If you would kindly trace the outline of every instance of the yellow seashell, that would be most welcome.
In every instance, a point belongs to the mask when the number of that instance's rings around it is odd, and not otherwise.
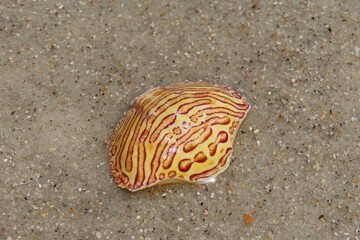
[[[184,83],[151,89],[136,99],[133,107],[117,125],[109,149],[111,171],[118,185],[131,191],[135,191],[160,184],[181,182],[204,183],[214,178],[225,170],[230,164],[229,158],[233,150],[233,142],[238,129],[250,109],[249,103],[238,93],[229,88],[205,83]]]

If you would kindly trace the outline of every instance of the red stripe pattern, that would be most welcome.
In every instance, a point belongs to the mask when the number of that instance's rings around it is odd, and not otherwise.
[[[233,150],[233,142],[239,127],[250,109],[249,103],[240,94],[229,88],[205,83],[184,83],[151,89],[136,99],[133,107],[118,124],[114,132],[109,150],[109,155],[111,170],[118,185],[131,191],[137,191],[154,185],[178,182],[185,182],[204,183],[215,177],[225,170],[229,164],[229,158]]]

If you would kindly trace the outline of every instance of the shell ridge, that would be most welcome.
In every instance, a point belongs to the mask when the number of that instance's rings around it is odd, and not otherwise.
[[[176,120],[177,119],[176,114],[172,113],[164,117],[161,121],[161,123],[157,126],[156,127],[150,136],[149,141],[151,142],[149,143],[154,143],[158,138],[161,134],[161,132],[165,130],[173,124]]]
[[[143,117],[144,115],[145,117],[154,105],[155,107],[159,100],[155,99],[150,99],[145,106],[144,105],[142,109],[137,108],[134,114],[135,115],[137,114],[136,113],[140,111],[140,115],[135,119],[136,123],[134,124],[135,128],[135,129],[134,133],[133,133],[130,138],[130,131],[128,133],[126,139],[131,139],[127,141],[129,142],[128,148],[130,150],[126,152],[125,161],[125,170],[131,173],[133,165],[132,163],[134,150],[135,140],[136,139],[138,139],[139,133],[142,126],[146,118]],[[138,122],[140,122],[141,120],[140,128]],[[151,94],[154,91],[150,91]],[[162,93],[160,93],[161,97]]]
[[[188,152],[195,150],[198,146],[204,142],[209,139],[209,138],[212,134],[212,130],[211,127],[206,127],[202,133],[196,138],[190,140],[184,144],[183,149],[183,150],[185,153]]]
[[[164,139],[171,136],[164,135],[157,145],[156,148],[154,155],[151,161],[151,172],[149,176],[148,183],[154,183],[152,182],[156,181],[156,173],[159,168],[160,164],[161,155],[162,155],[164,150],[168,144],[168,141],[164,141]]]

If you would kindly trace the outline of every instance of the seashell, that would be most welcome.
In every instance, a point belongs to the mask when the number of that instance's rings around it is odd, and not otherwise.
[[[229,166],[233,142],[239,127],[250,109],[250,104],[240,94],[229,88],[200,82],[201,83],[190,83],[176,84],[165,87],[153,88],[137,98],[132,108],[116,126],[109,149],[109,155],[111,170],[118,185],[131,191],[135,191],[161,184],[182,182],[199,183],[205,183],[212,180]]]

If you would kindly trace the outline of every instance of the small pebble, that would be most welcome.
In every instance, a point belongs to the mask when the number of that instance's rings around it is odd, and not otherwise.
[[[246,213],[244,213],[243,216],[244,221],[248,224],[251,225],[253,224],[253,220],[252,216]]]
[[[321,170],[320,169],[320,165],[317,161],[314,166],[314,169],[317,171]]]

